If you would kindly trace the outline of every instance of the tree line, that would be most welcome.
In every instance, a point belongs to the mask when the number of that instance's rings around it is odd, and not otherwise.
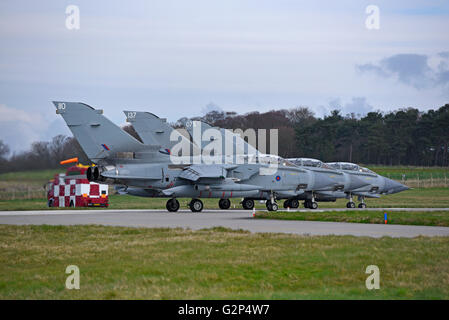
[[[343,161],[364,164],[389,165],[440,166],[449,166],[449,103],[436,110],[423,111],[413,108],[402,109],[385,113],[378,111],[370,112],[363,116],[354,114],[342,115],[339,110],[334,110],[322,118],[316,117],[308,107],[299,107],[287,110],[273,110],[265,113],[253,112],[242,115],[218,111],[213,111],[200,118],[191,118],[205,121],[212,125],[225,128],[245,130],[249,128],[260,129],[266,129],[275,128],[279,129],[279,138],[278,147],[279,155],[283,157],[305,157],[316,158],[326,162],[337,161]],[[173,125],[182,127],[188,119],[182,118]]]
[[[252,112],[245,114],[238,114],[234,112],[212,111],[202,117],[188,118],[184,117],[171,124],[175,127],[184,127],[188,120],[201,120],[215,126],[231,129],[278,129],[279,140],[278,145],[279,155],[283,157],[305,157],[316,158],[326,162],[333,161],[344,161],[365,164],[388,165],[445,166],[449,166],[449,103],[437,109],[423,112],[413,108],[402,109],[386,113],[377,111],[369,113],[362,117],[354,114],[342,115],[339,110],[334,110],[322,118],[318,117],[307,107],[299,107],[290,109],[272,110],[264,113]],[[30,150],[10,155],[10,148],[0,139],[0,172],[5,172],[54,168],[60,167],[59,161],[73,157],[78,157],[82,163],[90,163],[76,139],[62,135],[57,135],[50,141],[37,141],[32,144]],[[130,124],[122,128],[140,141],[140,138]]]

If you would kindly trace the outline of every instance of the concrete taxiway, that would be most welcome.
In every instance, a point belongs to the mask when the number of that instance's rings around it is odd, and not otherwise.
[[[376,237],[388,236],[393,237],[440,236],[449,236],[449,227],[418,226],[330,222],[300,221],[258,219],[252,218],[252,211],[240,210],[205,210],[200,213],[193,213],[188,210],[181,210],[175,213],[171,213],[164,210],[119,210],[107,209],[105,210],[64,210],[58,211],[54,210],[42,211],[6,211],[0,212],[0,224],[23,225],[80,225],[93,224],[111,226],[143,227],[154,228],[162,227],[177,228],[189,228],[193,230],[216,227],[222,227],[247,230],[253,232],[287,233],[305,235],[346,235]],[[414,210],[425,211],[427,208],[413,209],[406,209],[402,208],[388,209],[377,208],[372,210],[384,210],[389,212],[401,210],[416,211]],[[449,210],[449,208],[429,208],[427,211],[442,210]],[[330,211],[326,209],[321,211]]]

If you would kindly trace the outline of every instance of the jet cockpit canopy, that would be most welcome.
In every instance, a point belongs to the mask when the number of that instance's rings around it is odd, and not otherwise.
[[[374,172],[367,168],[359,166],[359,165],[353,163],[345,162],[334,162],[330,163],[327,163],[329,166],[335,169],[342,170],[355,171],[365,173],[375,174]]]

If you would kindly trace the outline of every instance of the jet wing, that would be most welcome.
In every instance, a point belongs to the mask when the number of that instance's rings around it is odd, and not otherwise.
[[[202,179],[225,179],[227,175],[227,170],[233,166],[220,165],[212,164],[210,165],[192,165],[182,171],[178,178],[180,178],[194,182],[196,182]]]

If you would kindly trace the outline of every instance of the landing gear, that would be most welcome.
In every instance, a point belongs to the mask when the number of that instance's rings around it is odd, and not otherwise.
[[[190,203],[189,202],[189,206],[192,212],[200,212],[202,211],[204,206],[203,205],[202,201],[198,199],[192,199]]]
[[[309,199],[305,200],[304,205],[305,208],[313,209],[317,209],[318,208],[318,204],[315,200],[315,198],[316,197],[312,196],[312,199]]]
[[[166,207],[169,212],[174,212],[178,211],[178,210],[180,206],[179,201],[173,198],[174,199],[169,199],[166,204]]]
[[[358,208],[367,208],[367,206],[365,202],[364,203],[364,199],[365,201],[364,196],[359,196],[359,201],[361,201],[361,203],[359,203]]]
[[[295,209],[299,207],[299,201],[296,199],[287,199],[286,201],[285,199],[283,206],[285,208],[289,208],[287,207],[293,208]]]
[[[305,208],[313,209],[317,209],[318,207],[318,203],[314,201],[310,200],[305,200],[304,205]]]
[[[352,196],[353,195],[349,193],[349,201],[346,205],[347,208],[355,208],[356,206],[353,200]]]
[[[278,209],[278,205],[277,203],[273,201],[273,203],[271,200],[267,200],[266,202],[266,206],[268,211],[277,211]]]
[[[243,208],[246,210],[252,210],[254,207],[254,200],[250,199],[243,199],[242,204]]]
[[[291,199],[290,202],[290,207],[295,209],[299,207],[299,201],[296,199]]]
[[[228,199],[220,199],[219,202],[219,208],[221,209],[225,209],[225,210],[230,208],[231,204],[230,200]]]

